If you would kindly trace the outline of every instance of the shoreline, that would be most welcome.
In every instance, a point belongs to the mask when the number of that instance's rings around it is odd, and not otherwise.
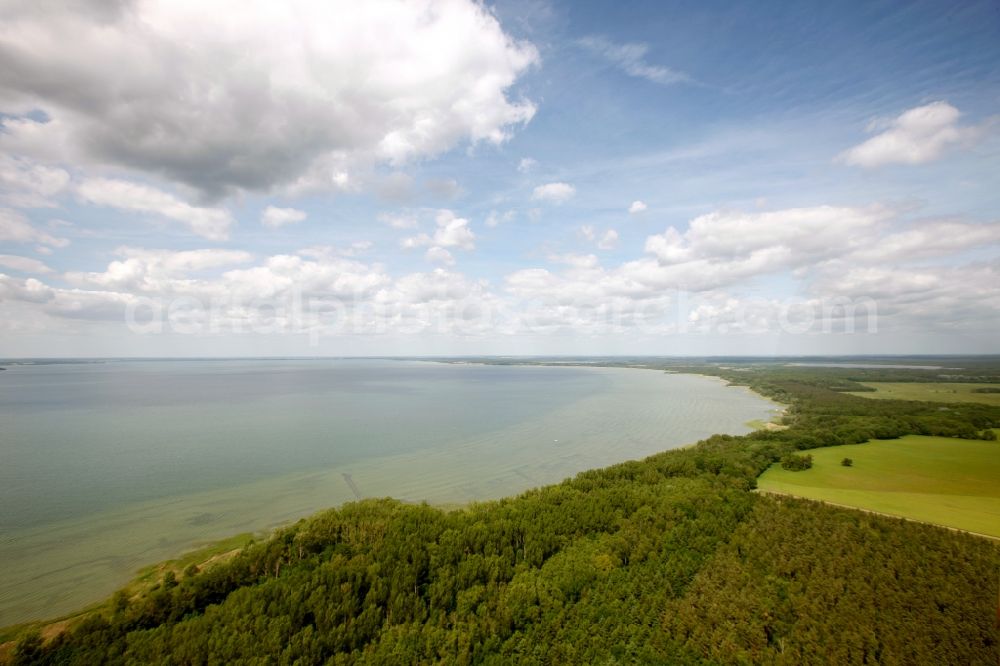
[[[482,496],[456,501],[450,497],[441,497],[439,492],[430,492],[427,498],[417,498],[404,487],[384,492],[379,487],[369,488],[369,497],[394,497],[406,503],[417,503],[424,501],[436,508],[447,511],[462,510],[476,503],[499,500],[517,496],[532,489],[552,485],[590,469],[599,469],[633,460],[639,460],[663,451],[690,447],[711,434],[705,434],[679,445],[663,447],[657,442],[655,450],[648,452],[632,450],[621,456],[592,463],[583,461],[579,468],[553,475],[542,470],[537,474],[528,468],[510,470],[520,477],[520,483],[515,487],[505,490],[496,489],[492,491],[486,489]],[[335,475],[343,484],[344,474],[353,475],[352,481],[358,480],[357,465],[342,465],[325,471],[291,474],[258,482],[260,496],[268,498],[267,503],[281,502],[287,495],[288,489],[301,481],[330,488],[326,476]],[[313,504],[303,502],[289,508],[284,517],[252,530],[255,537],[268,538],[277,531],[292,524],[301,518],[310,516],[327,509],[340,507],[347,503],[363,499],[364,493],[355,486],[351,491],[338,501],[320,500]],[[140,572],[148,567],[183,557],[231,538],[231,534],[244,531],[238,527],[234,530],[224,529],[178,550],[168,550],[164,553],[146,560],[124,578],[122,584],[129,585]],[[515,365],[521,368],[534,367],[581,367],[601,371],[644,370],[654,370],[662,374],[679,374],[702,379],[716,379],[726,388],[736,386],[719,377],[692,372],[676,373],[666,372],[659,368],[613,365],[583,364],[558,364],[552,365],[536,363],[498,364],[474,363],[478,365]],[[6,634],[13,627],[48,625],[54,622],[88,613],[94,606],[100,607],[114,590],[93,595],[92,600],[68,613],[53,613],[53,616],[30,619],[5,626],[1,631]],[[136,507],[116,508],[110,511],[108,516],[99,520],[131,520],[130,515],[141,514],[145,505],[164,505],[163,500],[152,500]],[[79,534],[94,531],[78,519],[64,521],[57,526],[54,535],[58,536],[59,532],[69,530],[70,534],[62,538],[62,543],[73,542],[72,532]],[[234,489],[218,489],[206,493],[204,498],[192,498],[208,505],[221,501]],[[412,467],[412,458],[426,458],[426,452],[419,451],[414,453],[399,455],[401,466]],[[396,463],[379,458],[361,464],[362,472],[390,462],[393,467],[400,467]],[[771,406],[767,411],[773,415],[775,407],[781,408],[777,403],[751,390],[749,394]],[[733,428],[734,434],[743,434],[753,429],[748,423],[744,423],[738,428]],[[560,408],[565,412],[582,409],[577,401]],[[44,526],[36,533],[52,536],[52,526]],[[557,420],[567,418],[567,414],[556,411],[551,416]],[[365,490],[365,481],[363,473],[360,480],[360,487]],[[509,438],[516,436],[516,432],[500,434]],[[606,454],[614,455],[614,450],[603,448]],[[165,527],[164,534],[177,533]],[[437,360],[427,360],[423,362],[444,363]],[[429,479],[432,486],[439,481]],[[226,513],[224,505],[219,511]],[[524,474],[525,469],[531,474]]]

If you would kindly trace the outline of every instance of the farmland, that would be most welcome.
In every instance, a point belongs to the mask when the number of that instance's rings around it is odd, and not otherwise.
[[[758,487],[763,491],[782,493],[914,519],[983,534],[1000,537],[1000,446],[999,442],[910,435],[894,440],[874,440],[864,444],[838,446],[812,450],[813,464],[811,469],[800,471],[783,470],[777,463],[760,477]],[[850,468],[841,464],[844,457],[853,460]]]
[[[972,402],[996,406],[1000,406],[1000,393],[996,384],[969,383],[901,382],[864,382],[865,386],[876,390],[873,391],[853,392],[851,394],[866,398],[940,402],[949,403]]]

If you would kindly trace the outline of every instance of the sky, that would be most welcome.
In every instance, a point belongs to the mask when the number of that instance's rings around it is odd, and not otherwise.
[[[570,354],[751,355],[1000,353],[1000,13],[997,2],[544,2],[255,0],[0,0],[0,357]]]

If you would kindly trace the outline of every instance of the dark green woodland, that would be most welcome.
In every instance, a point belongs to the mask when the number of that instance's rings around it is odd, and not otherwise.
[[[511,498],[450,511],[386,499],[357,502],[313,516],[249,546],[226,563],[165,581],[140,597],[122,596],[50,641],[28,633],[15,648],[12,659],[18,664],[214,664],[231,663],[320,664],[616,664],[998,664],[997,596],[1000,548],[996,542],[946,529],[817,503],[754,493],[756,478],[773,463],[812,448],[919,434],[989,440],[1000,423],[1000,408],[979,404],[941,404],[867,399],[842,393],[865,389],[856,382],[883,376],[894,381],[928,381],[929,371],[824,369],[760,364],[676,365],[665,369],[715,374],[788,404],[784,430],[761,430],[741,437],[715,436],[692,447],[581,474],[572,479]],[[977,381],[998,382],[997,369],[973,365],[953,372]]]

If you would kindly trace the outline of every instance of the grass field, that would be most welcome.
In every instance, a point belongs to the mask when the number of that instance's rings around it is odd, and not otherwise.
[[[917,436],[909,436],[894,440],[877,440],[858,445],[849,445],[809,450],[814,459],[812,469],[795,472],[782,469],[778,464],[773,465],[758,479],[758,487],[763,491],[777,492],[880,512],[984,534],[1000,538],[1000,442]],[[853,467],[843,467],[840,462],[846,457],[853,459]]]
[[[865,382],[864,385],[876,389],[876,392],[851,392],[852,395],[876,399],[891,399],[940,402],[948,403],[963,402],[972,402],[1000,406],[1000,393],[975,393],[974,389],[985,388],[1000,388],[998,384],[964,383],[923,383]]]

